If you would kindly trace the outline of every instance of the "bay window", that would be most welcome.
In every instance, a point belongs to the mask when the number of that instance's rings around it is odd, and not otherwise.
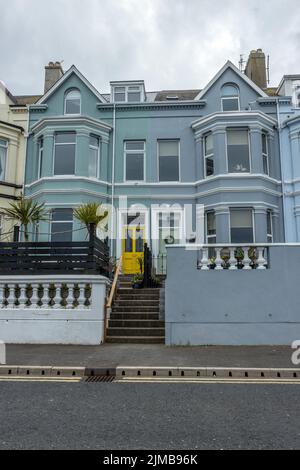
[[[208,134],[204,137],[204,151],[205,171],[205,175],[206,177],[211,176],[214,174],[214,164],[213,143],[213,138],[212,133]]]
[[[230,221],[231,243],[241,244],[239,243],[253,243],[254,239],[253,220],[253,214],[252,209],[237,209],[230,209]]]
[[[243,173],[250,172],[250,161],[249,142],[248,129],[231,129],[227,131],[227,147],[228,169],[228,173]]]
[[[99,170],[100,142],[99,138],[91,135],[89,141],[89,152],[88,171],[89,177],[93,178],[97,178],[99,175]]]
[[[59,209],[55,209],[52,211],[51,230],[51,242],[67,242],[72,241],[73,219],[73,210],[69,208],[61,208]]]
[[[6,165],[7,159],[8,144],[7,140],[3,139],[0,139],[0,180],[3,181],[5,180]]]
[[[54,154],[54,175],[75,175],[75,164],[76,142],[76,134],[73,132],[67,132],[65,133],[58,133],[55,135]]]

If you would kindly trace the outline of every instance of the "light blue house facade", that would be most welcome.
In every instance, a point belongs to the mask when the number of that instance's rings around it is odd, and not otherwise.
[[[204,89],[175,91],[147,92],[143,81],[111,82],[111,95],[100,94],[73,65],[30,109],[30,117],[26,167],[25,195],[44,203],[50,211],[49,221],[42,222],[38,228],[39,240],[79,239],[87,236],[72,216],[73,208],[91,200],[112,207],[106,226],[102,227],[100,235],[110,237],[112,256],[125,255],[125,270],[132,273],[139,270],[132,254],[141,252],[143,241],[147,241],[156,255],[164,253],[166,244],[194,242],[198,239],[210,243],[261,243],[284,242],[280,146],[277,124],[278,110],[276,100],[270,97],[228,61]]]
[[[300,75],[285,75],[281,81],[277,91],[278,95],[276,99],[278,104],[278,112],[280,123],[280,135],[281,157],[283,188],[283,200],[285,232],[285,241],[289,243],[300,243]]]

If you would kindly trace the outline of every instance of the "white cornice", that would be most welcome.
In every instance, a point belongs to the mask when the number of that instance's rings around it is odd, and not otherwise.
[[[272,126],[277,125],[277,121],[271,117],[260,111],[253,111],[241,112],[237,111],[235,112],[216,112],[202,118],[196,120],[191,123],[191,126],[194,130],[211,122],[218,119],[220,120],[219,124],[224,123],[225,127],[228,124],[236,124],[229,120],[231,119],[242,118],[247,118],[249,122],[254,118],[259,118],[267,122]],[[238,121],[241,126],[243,123],[243,121]],[[228,119],[228,122],[225,120]]]
[[[219,71],[207,85],[195,98],[195,100],[199,100],[205,96],[205,95],[208,91],[214,84],[223,74],[229,68],[234,72],[245,82],[259,95],[262,97],[266,97],[269,96],[251,80],[244,74],[240,72],[240,71],[231,61],[227,61],[224,65]]]
[[[92,125],[97,127],[108,132],[112,131],[112,127],[106,123],[102,121],[94,119],[89,117],[83,116],[69,117],[71,116],[59,116],[53,117],[51,117],[42,119],[37,122],[31,129],[32,132],[36,132],[45,125],[57,124],[60,125],[72,125],[76,124],[79,125],[83,123]]]

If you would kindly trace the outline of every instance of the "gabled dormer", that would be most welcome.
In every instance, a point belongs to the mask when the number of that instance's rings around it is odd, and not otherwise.
[[[146,95],[144,81],[142,80],[136,80],[138,81],[132,80],[134,81],[114,81],[110,82],[111,90],[110,101],[113,103],[138,103],[146,101]]]
[[[201,100],[205,99],[207,101],[206,112],[210,113],[217,112],[236,112],[251,109],[251,104],[259,98],[263,98],[267,97],[264,91],[243,73],[231,62],[227,61],[224,65],[207,85],[204,89],[200,91],[194,99],[197,100]]]

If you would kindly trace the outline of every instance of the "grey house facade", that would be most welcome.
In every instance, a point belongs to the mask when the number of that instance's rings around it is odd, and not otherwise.
[[[138,271],[137,255],[141,253],[143,242],[147,241],[156,255],[166,252],[166,244],[191,243],[202,240],[206,243],[262,243],[283,242],[282,198],[276,105],[265,92],[228,61],[203,90],[147,92],[143,81],[111,82],[111,95],[99,94],[74,66],[54,83],[30,110],[30,133],[27,152],[25,194],[35,200],[43,201],[52,212],[50,219],[39,225],[39,240],[66,238],[75,239],[86,236],[72,217],[73,208],[87,201],[101,202],[111,208],[108,224],[101,229],[100,236],[111,238],[111,253],[118,258],[123,255],[125,272],[134,273]]]

